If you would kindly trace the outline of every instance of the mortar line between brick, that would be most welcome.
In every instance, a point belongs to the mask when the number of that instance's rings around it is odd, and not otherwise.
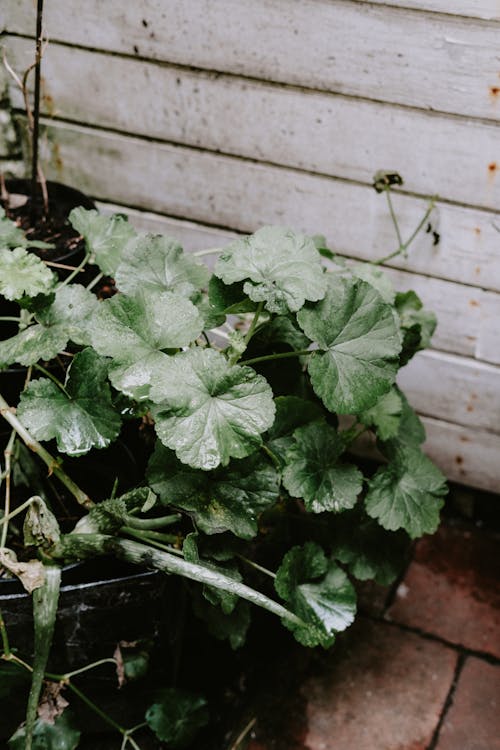
[[[419,636],[423,638],[440,644],[455,651],[460,655],[464,657],[472,657],[480,659],[494,666],[500,666],[500,658],[487,652],[471,649],[459,644],[455,643],[444,638],[416,627],[388,619],[383,616],[373,615],[365,612],[361,615],[373,621],[381,623]]]
[[[427,750],[436,750],[439,741],[441,730],[448,712],[452,705],[457,687],[463,667],[467,657],[466,653],[459,653],[458,656],[453,678],[440,715],[438,722],[436,726],[430,743],[427,748]]]

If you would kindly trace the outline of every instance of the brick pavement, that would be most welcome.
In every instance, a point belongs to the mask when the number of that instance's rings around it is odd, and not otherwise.
[[[358,750],[500,750],[500,561],[498,537],[478,529],[443,526],[436,535],[422,539],[417,543],[412,561],[398,587],[383,605],[380,589],[375,589],[374,604],[325,659],[317,660],[311,672],[294,691],[293,697],[288,689],[267,712],[282,712],[281,720],[270,730],[260,709],[256,713],[257,721],[251,734],[238,750]]]

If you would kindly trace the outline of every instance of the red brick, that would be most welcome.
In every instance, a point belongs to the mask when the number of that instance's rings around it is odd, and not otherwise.
[[[387,614],[388,618],[403,624],[418,628],[475,651],[484,652],[500,657],[500,560],[498,540],[492,535],[475,530],[470,531],[442,526],[435,536],[422,538],[416,547],[415,556]]]
[[[258,721],[255,730],[255,739],[248,750],[287,750],[291,747],[306,750],[424,750],[431,740],[443,708],[453,678],[457,657],[453,649],[384,623],[376,623],[360,618],[347,639],[326,656],[320,674],[310,677],[299,690],[303,701],[304,720],[300,721],[296,716],[290,718],[298,728],[295,741],[287,740],[286,744],[277,736],[265,736]],[[281,704],[278,700],[275,711],[286,712],[286,697]]]
[[[500,750],[500,666],[493,666],[479,659],[470,658],[466,661],[457,686],[452,705],[446,715],[440,734],[436,750]]]

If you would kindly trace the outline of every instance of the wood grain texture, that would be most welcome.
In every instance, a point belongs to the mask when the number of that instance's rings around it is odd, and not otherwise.
[[[46,138],[50,174],[77,185],[96,197],[199,222],[229,227],[237,231],[253,231],[263,224],[287,224],[310,233],[322,232],[335,252],[364,260],[385,256],[396,247],[394,232],[383,197],[378,195],[369,187],[188,148],[149,142],[141,139],[108,133],[81,126],[60,123],[48,127]],[[401,269],[443,278],[500,292],[500,240],[495,214],[439,203],[432,221],[440,234],[440,242],[436,245],[431,234],[422,234],[412,246],[408,258],[398,257],[390,264]],[[394,200],[404,236],[408,236],[425,213],[425,201],[399,194]]]
[[[412,106],[498,120],[500,115],[498,25],[484,21],[343,0],[253,0],[249,4],[236,0],[189,0],[144,0],[140,3],[124,3],[119,0],[109,0],[104,4],[99,0],[53,0],[46,8],[46,27],[52,40],[180,64]],[[34,26],[32,0],[2,0],[4,24],[11,32],[32,35]]]
[[[421,298],[425,306],[436,313],[439,325],[433,338],[433,347],[440,350],[477,358],[495,364],[500,364],[500,294],[464,287],[455,283],[389,268],[385,268],[397,291],[414,290]],[[169,234],[177,238],[188,252],[225,246],[235,237],[235,233],[216,229],[198,224],[112,204],[100,203],[100,209],[106,213],[126,213],[134,226],[143,231]],[[216,259],[214,254],[204,259],[207,264]]]
[[[236,77],[218,76],[181,70],[167,66],[54,45],[48,48],[44,61],[44,110],[49,115],[166,141],[198,147],[370,184],[376,167],[392,168],[406,178],[408,190],[419,195],[437,194],[444,200],[493,209],[500,205],[500,125],[451,117],[377,103],[253,82]],[[32,53],[30,42],[14,38],[7,46],[18,69],[24,68]],[[22,107],[20,92],[12,87],[13,101]]]

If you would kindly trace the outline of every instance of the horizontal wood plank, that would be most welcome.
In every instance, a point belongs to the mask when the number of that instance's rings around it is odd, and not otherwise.
[[[44,62],[44,110],[49,115],[166,141],[198,147],[370,184],[374,173],[380,167],[392,168],[404,175],[407,190],[420,195],[438,194],[442,199],[493,209],[500,205],[500,124],[476,122],[383,104],[247,81],[238,77],[216,76],[177,69],[167,66],[74,49],[54,44],[47,49]],[[32,53],[26,41],[13,38],[8,45],[17,68],[24,68]],[[13,102],[22,107],[21,93],[12,86]]]
[[[497,0],[359,0],[371,5],[375,4],[388,5],[396,7],[449,14],[464,17],[476,18],[488,20],[500,20],[500,6]]]
[[[291,3],[287,0],[254,0],[247,4],[234,0],[193,0],[183,3],[173,0],[144,0],[140,3],[124,3],[120,0],[109,0],[104,4],[99,0],[54,0],[46,7],[46,27],[51,40],[186,65],[424,108],[498,120],[500,116],[500,67],[497,24],[476,20],[345,0],[303,0]],[[32,35],[34,28],[32,0],[3,0],[3,25],[12,32]]]
[[[467,426],[488,430],[499,433],[500,395],[500,368],[495,366],[436,351],[426,351],[417,354],[409,364],[399,372],[398,381],[416,410],[421,414]]]
[[[96,197],[199,222],[229,227],[237,231],[253,231],[263,224],[287,224],[311,233],[323,233],[334,251],[363,260],[386,256],[395,246],[394,230],[383,198],[369,187],[182,147],[154,143],[84,127],[59,123],[48,127],[45,144],[50,174],[77,185]],[[396,257],[390,265],[406,270],[500,291],[499,235],[494,214],[439,203],[432,220],[440,235],[440,242],[436,245],[431,234],[422,233],[412,246],[408,258]],[[426,207],[425,201],[398,194],[394,200],[404,236],[408,236],[421,219]]]
[[[422,299],[426,307],[436,313],[439,325],[433,338],[434,348],[480,359],[491,363],[500,364],[500,294],[470,289],[455,283],[398,270],[385,268],[397,291],[414,290]],[[112,204],[99,204],[104,213],[127,213],[132,224],[140,230],[174,235],[188,252],[214,247],[222,247],[233,239],[234,233],[147,212],[143,212]],[[217,256],[205,257],[207,263]]]

